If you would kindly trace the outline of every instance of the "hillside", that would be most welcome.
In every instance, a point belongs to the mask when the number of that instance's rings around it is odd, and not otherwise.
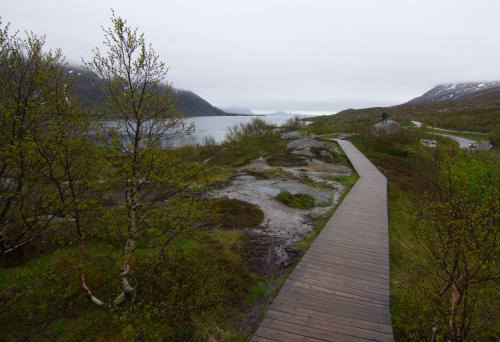
[[[85,108],[101,106],[105,100],[106,96],[96,86],[100,81],[96,75],[82,68],[74,66],[67,66],[67,73],[73,76],[73,88],[74,94],[78,97]],[[172,95],[177,110],[181,112],[187,117],[200,116],[206,116],[229,115],[226,112],[213,106],[207,101],[196,94],[190,91],[173,88]]]
[[[438,87],[415,99],[405,104],[388,107],[376,107],[360,109],[348,109],[333,115],[311,118],[312,128],[319,132],[338,131],[349,131],[363,128],[380,120],[382,112],[387,112],[390,117],[402,123],[407,123],[411,120],[419,120],[429,125],[452,129],[483,132],[487,133],[500,126],[500,84],[497,86],[481,87],[475,90],[464,91],[454,99],[443,100],[439,97],[428,95],[433,93]],[[426,103],[432,98],[436,99]]]
[[[213,106],[207,101],[202,98],[196,94],[190,91],[173,88],[172,93],[176,108],[186,116],[208,116],[225,115],[229,115],[225,111]]]

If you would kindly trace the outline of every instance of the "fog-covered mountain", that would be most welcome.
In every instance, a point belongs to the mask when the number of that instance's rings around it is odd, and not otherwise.
[[[282,110],[278,110],[278,111],[271,113],[267,114],[270,115],[292,115],[292,113],[286,112]]]
[[[440,84],[430,90],[421,96],[415,98],[408,102],[408,104],[415,104],[428,103],[453,100],[464,98],[480,93],[500,90],[500,81],[493,81],[489,82],[474,82],[460,83]]]
[[[186,116],[208,116],[227,115],[228,113],[218,108],[213,106],[207,101],[202,98],[196,94],[190,91],[173,88],[172,91],[172,97],[173,97],[176,109],[183,113]]]
[[[66,70],[69,75],[73,76],[73,93],[79,98],[82,105],[87,108],[92,107],[99,106],[103,104],[106,98],[105,94],[100,91],[97,85],[100,81],[97,75],[82,68],[74,66],[68,66]],[[213,106],[207,101],[196,94],[190,91],[173,88],[172,93],[176,109],[188,117],[195,116],[206,116],[227,115],[226,112]]]
[[[244,107],[221,107],[222,110],[228,113],[246,115],[254,115],[250,108]]]

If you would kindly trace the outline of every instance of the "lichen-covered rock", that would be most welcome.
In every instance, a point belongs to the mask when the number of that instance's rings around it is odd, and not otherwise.
[[[315,147],[318,148],[322,148],[323,146],[322,144],[314,139],[310,138],[301,138],[303,139],[298,139],[291,142],[287,144],[287,148],[295,150],[304,149]]]
[[[290,153],[295,154],[310,157],[312,158],[315,157],[315,154],[308,148],[304,149],[300,149],[294,150]]]
[[[302,138],[302,136],[300,132],[298,131],[289,131],[291,132],[286,132],[282,134],[281,133],[281,138],[285,140],[296,140]]]
[[[321,150],[319,154],[320,154],[321,157],[328,159],[333,159],[333,154],[326,150]]]
[[[396,133],[400,131],[401,129],[401,125],[397,122],[393,120],[387,120],[386,122],[382,121],[377,123],[373,126],[373,130],[377,133]]]

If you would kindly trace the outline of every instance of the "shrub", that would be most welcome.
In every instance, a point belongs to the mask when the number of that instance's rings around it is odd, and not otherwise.
[[[288,191],[281,191],[276,197],[277,200],[290,207],[301,209],[307,209],[313,207],[315,203],[314,197],[307,194],[293,194]]]
[[[300,130],[306,127],[306,125],[305,121],[301,119],[299,115],[294,115],[294,116],[287,120],[282,126],[282,128],[286,131]]]
[[[243,201],[235,199],[222,198],[220,199],[211,200],[205,205],[209,213],[205,216],[207,223],[223,229],[240,229],[258,227],[262,221],[264,216],[262,210],[256,205]]]
[[[235,143],[245,139],[245,138],[265,135],[271,132],[274,127],[261,118],[254,118],[251,122],[247,123],[242,123],[231,126],[227,129],[225,140],[230,143]]]

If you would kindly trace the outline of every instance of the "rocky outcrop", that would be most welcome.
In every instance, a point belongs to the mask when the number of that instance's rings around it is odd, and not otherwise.
[[[302,156],[307,159],[319,159],[327,161],[331,161],[335,160],[335,155],[339,152],[330,144],[326,144],[314,138],[300,138],[293,140],[287,144],[287,148],[291,154]]]
[[[399,132],[401,129],[401,125],[397,122],[393,120],[385,120],[387,121],[382,121],[377,123],[372,127],[372,131],[377,134],[391,134]]]
[[[291,132],[286,132],[282,134],[281,133],[281,138],[285,140],[294,140],[302,138],[302,134],[298,131],[289,131]]]

